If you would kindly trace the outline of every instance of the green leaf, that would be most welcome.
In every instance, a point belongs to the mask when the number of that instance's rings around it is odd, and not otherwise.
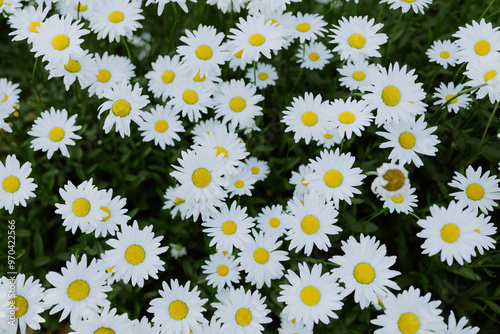
[[[478,274],[474,272],[472,268],[460,267],[458,268],[449,268],[448,270],[453,273],[475,281],[479,281],[482,279],[481,278]]]

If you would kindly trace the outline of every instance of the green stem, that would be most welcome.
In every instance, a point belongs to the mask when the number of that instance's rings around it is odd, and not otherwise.
[[[295,81],[291,91],[290,94],[291,95],[293,95],[293,91],[294,92],[300,78],[303,71],[303,68],[301,67],[298,75]]]
[[[420,220],[422,219],[415,214],[416,213],[410,212],[408,214],[414,217],[418,220]]]
[[[82,3],[78,2],[77,9],[77,20],[81,19],[80,18],[80,8],[81,4]]]
[[[465,61],[458,69],[454,76],[453,81],[454,83],[456,79],[456,78],[466,64]]]
[[[256,62],[254,59],[253,63],[253,67],[254,81],[254,85],[256,85]]]
[[[391,48],[394,38],[395,35],[398,29],[398,28],[403,16],[403,12],[402,11],[399,17],[396,25],[389,42],[384,61],[384,63],[388,60],[389,54],[389,52]]]
[[[492,5],[495,1],[496,0],[492,0],[484,11],[481,15],[479,19],[477,20],[480,21],[482,19]]]
[[[486,127],[483,133],[480,143],[477,148],[473,158],[472,162],[475,161],[476,158],[481,148],[484,143],[485,138],[488,130],[490,126],[496,111],[498,109],[499,103],[500,102],[497,102],[489,119]]]
[[[132,60],[132,59],[129,47],[127,42],[125,38],[123,37],[125,36],[121,36],[122,43],[124,46],[127,52],[128,57],[131,62]]]

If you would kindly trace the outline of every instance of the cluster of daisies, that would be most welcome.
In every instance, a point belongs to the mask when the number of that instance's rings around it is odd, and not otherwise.
[[[144,18],[141,0],[80,1],[76,0],[37,0],[35,5],[23,4],[20,0],[0,1],[0,12],[8,17],[13,41],[27,41],[35,57],[40,57],[51,78],[62,78],[66,91],[76,84],[101,102],[96,117],[105,116],[103,129],[106,134],[114,129],[122,138],[131,135],[133,122],[145,142],[152,141],[163,150],[181,140],[183,133],[190,133],[190,147],[181,153],[170,175],[175,184],[166,190],[164,208],[182,220],[200,221],[213,249],[200,270],[217,293],[210,305],[215,311],[211,317],[205,313],[207,301],[191,282],[163,281],[159,296],[151,300],[147,311],[153,317],[134,320],[112,308],[107,296],[116,281],[142,287],[149,278],[157,280],[166,263],[161,258],[170,247],[174,258],[187,253],[181,245],[162,246],[151,225],[141,228],[127,216],[126,199],[113,194],[113,189],[98,189],[91,178],[76,186],[70,180],[59,192],[61,202],[54,205],[66,230],[103,237],[110,248],[88,263],[86,255],[71,258],[59,272],[50,271],[45,278],[53,286],[45,290],[38,279],[19,274],[13,283],[4,277],[0,282],[0,330],[39,329],[45,320],[39,314],[48,309],[50,315],[61,312],[60,321],[68,318],[75,333],[261,333],[272,318],[261,289],[280,280],[278,302],[282,303],[280,333],[312,333],[314,325],[337,319],[345,298],[354,292],[354,300],[362,309],[372,307],[383,312],[370,322],[379,327],[374,333],[478,332],[478,327],[466,327],[467,318],[457,321],[452,311],[446,324],[436,301],[413,286],[401,292],[394,278],[402,273],[390,269],[397,261],[374,236],[350,236],[327,262],[335,269],[325,271],[322,264],[297,263],[285,272],[285,264],[297,254],[311,255],[314,250],[331,251],[330,237],[343,231],[337,224],[341,201],[351,204],[369,174],[377,175],[370,187],[390,212],[410,214],[417,205],[416,188],[411,185],[408,169],[423,167],[422,156],[435,156],[439,142],[435,126],[428,126],[426,94],[414,70],[396,62],[384,67],[377,63],[381,48],[389,41],[382,24],[367,16],[342,17],[328,32],[323,15],[286,11],[288,5],[301,0],[206,0],[224,13],[232,11],[243,14],[227,35],[212,26],[201,25],[184,33],[174,55],[159,55],[146,75],[147,91],[135,82],[135,64],[127,57],[105,53],[99,54],[83,48],[90,33],[111,43],[130,43],[144,51],[136,56],[142,60],[151,48],[153,36],[135,34]],[[281,50],[295,47],[301,70],[322,70],[337,56],[344,64],[338,69],[340,85],[353,92],[344,98],[329,101],[311,91],[293,99],[289,106],[282,106],[285,132],[292,132],[294,141],[315,142],[324,149],[291,174],[290,183],[296,187],[285,207],[275,203],[262,208],[256,218],[249,215],[236,198],[251,196],[255,183],[264,181],[270,172],[268,163],[250,155],[243,136],[260,129],[265,87],[277,84],[277,67],[262,60],[274,58]],[[471,262],[474,255],[494,247],[496,229],[488,217],[500,196],[499,180],[488,172],[468,166],[465,176],[457,172],[448,186],[458,189],[448,207],[431,206],[429,218],[418,220],[424,254],[439,255],[446,264]],[[468,93],[500,103],[500,31],[483,20],[459,28],[455,41],[436,41],[427,52],[430,59],[445,67],[464,63],[469,81],[463,85],[441,84],[435,95],[437,105],[457,113],[474,102]],[[52,107],[39,115],[29,132],[32,150],[71,157],[67,146],[76,145],[82,125],[75,125],[78,114],[69,115],[67,110]],[[0,165],[0,207],[10,213],[35,195],[36,184],[30,176],[32,165],[10,154]],[[383,129],[375,133],[381,138],[380,148],[390,148],[388,160],[375,171],[362,172],[353,154],[333,147],[362,134],[372,124]],[[0,131],[13,132],[7,118],[16,111],[20,93],[19,84],[0,78]],[[381,0],[395,10],[422,12],[432,0],[397,1]],[[176,2],[186,13],[197,0],[148,0],[143,6],[156,5],[159,16],[168,2]],[[227,65],[233,72],[244,71],[244,79],[222,80],[222,69]],[[15,327],[9,326],[8,305],[15,306]],[[9,295],[10,284],[16,284],[15,297]],[[333,48],[320,41],[328,36]]]

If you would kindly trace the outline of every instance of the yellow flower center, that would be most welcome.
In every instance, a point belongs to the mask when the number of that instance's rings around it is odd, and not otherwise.
[[[128,263],[133,265],[137,265],[143,262],[145,258],[145,254],[146,255],[144,250],[141,246],[134,244],[135,245],[131,245],[126,249],[125,254],[125,258]]]
[[[232,235],[236,232],[237,228],[237,225],[232,221],[227,221],[223,223],[222,228],[223,233],[227,235]]]
[[[206,77],[204,74],[202,78],[200,75],[200,71],[198,71],[196,75],[193,78],[194,81],[197,82],[201,82],[205,81]]]
[[[90,289],[90,288],[87,282],[83,280],[76,280],[69,284],[69,285],[67,289],[67,294],[69,298],[76,301],[80,301],[84,299],[89,295]]]
[[[125,100],[118,100],[113,103],[112,107],[112,111],[115,116],[123,117],[128,116],[131,110],[131,106],[129,102]]]
[[[238,180],[234,182],[234,186],[237,188],[242,188],[244,186],[244,182],[242,180]]]
[[[12,193],[16,192],[20,187],[20,181],[17,177],[13,176],[8,176],[3,180],[2,185],[3,189],[7,192]]]
[[[481,40],[477,42],[476,43],[474,47],[475,53],[480,56],[483,56],[489,53],[491,48],[491,46],[489,42],[485,40]]]
[[[176,320],[180,320],[184,319],[187,315],[189,310],[187,304],[184,302],[180,300],[176,300],[172,302],[171,302],[168,309],[169,314],[172,318]]]
[[[366,39],[364,35],[356,33],[354,34],[352,34],[348,39],[348,44],[352,47],[358,49],[360,49],[364,47],[366,43]]]
[[[447,94],[445,98],[447,102],[449,100],[454,96],[456,95],[454,94],[448,94],[448,96]],[[452,104],[457,102],[457,98],[455,98],[449,102],[452,103]]]
[[[101,210],[103,211],[108,215],[104,217],[103,216],[102,221],[107,221],[111,216],[111,211],[106,207],[101,206],[100,209]]]
[[[228,274],[229,270],[229,269],[226,265],[222,264],[217,267],[217,274],[221,276],[226,276]]]
[[[277,26],[279,25],[277,21],[274,19],[268,19],[264,22],[266,23],[270,21],[271,21],[271,25],[275,25]]]
[[[255,261],[260,264],[264,264],[268,262],[269,258],[269,254],[267,250],[263,248],[259,248],[254,252],[253,256]]]
[[[224,147],[218,146],[214,148],[216,151],[216,156],[219,156],[217,155],[223,154],[223,158],[227,158],[228,157],[228,153],[227,151]]]
[[[65,49],[69,46],[70,42],[70,40],[68,36],[64,34],[57,34],[52,40],[52,45],[54,49],[61,51]]]
[[[4,96],[1,102],[3,102],[7,101],[8,97],[8,95],[4,93],[3,94]]]
[[[309,126],[309,127],[314,125],[318,122],[318,118],[316,114],[315,113],[311,111],[307,111],[302,115],[301,119],[304,125]]]
[[[358,264],[357,264],[354,269],[353,274],[356,281],[362,284],[368,284],[372,282],[374,280],[375,276],[375,272],[373,268],[370,264],[363,262]]]
[[[175,205],[180,205],[186,202],[184,201],[186,200],[177,197],[175,199]]]
[[[87,10],[88,8],[88,6],[87,5],[77,4],[75,7],[75,11],[78,11],[83,12]]]
[[[261,73],[259,73],[258,76],[259,80],[264,81],[268,79],[268,74],[263,72]]]
[[[91,205],[89,201],[87,199],[83,198],[78,198],[73,202],[72,206],[72,210],[74,214],[78,217],[85,217],[89,213],[91,209]]]
[[[213,52],[211,48],[207,45],[200,45],[196,50],[195,52],[197,57],[202,60],[208,60],[212,58]]]
[[[440,233],[443,240],[444,241],[448,243],[453,243],[459,238],[460,234],[460,230],[457,225],[453,224],[454,223],[450,223],[443,226]]]
[[[95,76],[99,82],[105,83],[109,81],[111,77],[111,73],[108,70],[104,69],[100,69],[102,70],[99,70],[99,74]]]
[[[309,54],[309,59],[312,61],[317,61],[320,57],[321,56],[317,53],[315,52],[311,52],[313,53]]]
[[[340,113],[338,118],[341,123],[346,124],[352,124],[355,120],[355,116],[352,112],[346,111]]]
[[[96,331],[95,330],[93,334],[115,334],[115,331],[110,328],[106,327],[102,327],[98,328]]]
[[[402,195],[397,196],[399,197],[391,197],[392,201],[397,204],[399,204],[403,202],[403,200],[404,200]]]
[[[62,140],[63,139],[65,135],[65,131],[61,128],[60,127],[56,127],[52,129],[51,129],[49,133],[49,139],[53,141],[54,142],[58,142]]]
[[[401,315],[398,320],[398,327],[401,333],[404,334],[415,334],[418,330],[420,326],[420,323],[418,318],[414,313],[408,312]],[[402,0],[405,1],[410,1],[408,0]]]
[[[278,227],[280,224],[280,220],[278,218],[274,217],[269,220],[269,225],[274,228]]]
[[[250,45],[255,46],[259,46],[265,43],[265,37],[261,34],[257,33],[252,35],[251,35],[248,40]]]
[[[76,73],[80,71],[81,70],[81,66],[79,62],[74,60],[70,59],[68,63],[65,65],[64,66],[65,70],[66,70],[71,73]]]
[[[307,184],[305,177],[303,177],[301,181],[303,185],[307,187],[309,184],[308,182]]]
[[[108,17],[109,21],[113,23],[118,23],[123,21],[124,20],[124,16],[123,12],[118,11],[114,11],[110,13]]]
[[[484,78],[485,82],[486,82],[492,79],[497,75],[496,70],[491,70],[489,71],[484,74]]]
[[[337,170],[332,169],[327,171],[324,175],[324,181],[327,186],[331,188],[335,188],[341,185],[343,181],[343,177],[341,173]]]
[[[334,136],[328,133],[327,133],[323,135],[325,136],[324,137],[327,139],[332,139],[333,137]]]
[[[361,81],[365,79],[366,77],[365,73],[361,71],[355,71],[352,76],[353,79],[357,81]]]
[[[16,297],[8,301],[19,309],[16,311],[15,312],[15,317],[18,318],[22,317],[27,311],[29,306],[27,301],[24,297],[20,296],[16,296]]]
[[[411,3],[417,1],[415,0],[401,0],[407,3]]]
[[[310,24],[306,23],[301,23],[297,25],[296,29],[301,32],[305,32],[309,31],[311,27]]]
[[[444,58],[445,59],[449,58],[450,57],[450,53],[447,51],[443,51],[440,53],[440,57]]]
[[[34,33],[38,33],[38,32],[37,28],[41,26],[41,23],[39,21],[35,21],[31,23],[30,22],[29,29],[30,31]]]
[[[313,306],[319,303],[321,296],[319,289],[314,286],[309,285],[305,287],[301,290],[300,297],[303,303],[309,306]]]
[[[473,183],[466,187],[466,194],[469,199],[476,201],[481,200],[484,196],[484,188],[480,185],[477,183]]]
[[[210,184],[211,180],[211,173],[205,168],[198,168],[193,172],[192,177],[192,181],[195,186],[199,188],[204,188],[208,186]]]
[[[307,215],[302,219],[301,223],[301,227],[304,233],[311,235],[315,233],[319,230],[320,225],[319,220],[316,216],[312,215]]]
[[[169,69],[162,74],[162,80],[165,84],[169,84],[170,83],[174,80],[175,76],[175,73]]]
[[[403,147],[405,149],[410,149],[414,147],[416,142],[416,138],[412,133],[408,132],[404,132],[400,134],[398,141],[402,148]]]
[[[235,315],[235,319],[237,324],[244,327],[250,324],[250,323],[252,319],[252,315],[251,311],[247,308],[242,308],[238,309]]]
[[[257,167],[252,167],[251,169],[251,173],[254,175],[258,174],[259,172],[259,168]]]
[[[393,106],[397,105],[400,101],[401,97],[401,94],[398,88],[394,87],[396,86],[389,85],[383,89],[381,97],[384,103],[388,106]]]
[[[155,124],[155,130],[160,133],[161,133],[165,132],[168,128],[168,123],[164,120],[158,120]]]
[[[389,191],[394,191],[398,190],[402,188],[404,184],[405,178],[404,174],[399,170],[395,169],[391,170],[388,170],[383,176],[384,179],[388,181],[388,182],[383,188]]]
[[[246,106],[246,102],[242,97],[238,96],[231,99],[229,105],[231,110],[232,110],[235,112],[241,112]]]
[[[196,103],[198,100],[198,94],[193,90],[187,89],[189,90],[185,90],[182,96],[185,103],[192,105]]]
[[[237,58],[241,58],[243,51],[244,50],[241,50],[237,52],[233,55]]]

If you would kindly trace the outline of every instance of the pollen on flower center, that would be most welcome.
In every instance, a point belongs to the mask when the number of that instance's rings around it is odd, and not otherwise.
[[[163,83],[167,84],[171,83],[174,79],[175,77],[175,73],[169,69],[162,74],[162,79]]]
[[[262,248],[258,248],[258,249],[254,251],[253,256],[255,261],[260,264],[264,264],[268,262],[269,258],[269,253],[266,249]]]
[[[366,43],[366,38],[365,36],[361,34],[355,33],[356,34],[352,34],[348,39],[348,44],[352,47],[358,49],[360,49],[364,47]]]
[[[251,173],[254,175],[258,174],[259,172],[259,168],[255,167],[252,167],[251,169]]]
[[[456,241],[459,238],[460,234],[460,230],[457,225],[453,224],[454,223],[450,223],[443,226],[440,233],[443,240],[444,241],[448,243],[452,243]]]
[[[361,81],[365,79],[366,77],[365,73],[361,71],[355,71],[352,76],[353,79],[357,81]]]
[[[408,312],[401,315],[398,320],[398,327],[402,334],[413,334],[417,332],[420,326],[420,322],[418,318],[414,313]],[[410,1],[408,0],[402,0],[405,1]]]
[[[237,225],[232,221],[227,221],[223,223],[222,228],[223,233],[227,235],[231,235],[235,233],[237,229]]]
[[[450,100],[453,96],[456,96],[453,94],[450,94],[446,95],[445,99],[446,101]],[[455,98],[449,102],[452,103],[452,104],[457,102],[457,98]]]
[[[252,35],[251,35],[248,40],[250,45],[255,46],[259,46],[265,43],[265,37],[261,34],[257,33]]]
[[[489,42],[485,40],[479,40],[474,46],[474,50],[477,55],[482,56],[483,56],[489,53],[491,48],[491,46]]]
[[[363,262],[358,264],[354,267],[353,275],[356,280],[356,281],[362,284],[368,284],[372,282],[374,280],[375,276],[375,272],[373,268],[370,264]]]
[[[223,158],[227,158],[228,157],[228,153],[226,149],[225,148],[220,146],[216,146],[214,149],[216,150],[216,156],[221,155],[219,154],[223,154]]]
[[[211,173],[205,168],[198,168],[193,172],[192,177],[192,181],[195,186],[199,188],[204,188],[208,186],[210,184],[211,180]]]
[[[250,324],[250,323],[252,319],[252,315],[251,311],[247,308],[242,308],[238,309],[235,315],[235,319],[237,324],[244,327]]]
[[[268,79],[268,74],[263,72],[259,73],[258,76],[259,80],[264,81]]]
[[[410,149],[414,147],[416,143],[416,137],[410,132],[405,132],[401,133],[398,139],[399,144],[405,149]]]
[[[70,40],[68,36],[64,34],[57,34],[52,40],[52,45],[54,49],[61,51],[65,49],[69,46],[70,42]]]
[[[8,97],[9,96],[5,93],[3,93],[4,96],[2,100],[0,101],[3,102],[7,101]]]
[[[473,183],[466,187],[466,194],[469,199],[476,201],[481,200],[484,196],[484,188],[480,185],[477,183]]]
[[[246,102],[242,97],[238,96],[231,99],[229,105],[231,110],[235,112],[240,112],[245,109],[246,105]]]
[[[155,124],[155,130],[160,133],[161,133],[165,132],[168,128],[168,123],[164,120],[158,120]]]
[[[80,71],[81,70],[81,66],[79,62],[74,60],[70,59],[66,65],[64,65],[65,70],[71,73],[76,73]]]
[[[12,193],[16,192],[20,187],[20,181],[17,177],[13,176],[8,176],[3,180],[2,185],[3,189],[7,192]]]
[[[118,23],[123,21],[124,20],[124,16],[123,12],[118,11],[114,11],[110,13],[108,17],[109,21],[113,23]]]
[[[333,137],[334,136],[328,133],[327,133],[323,135],[325,136],[324,137],[327,139],[332,139]]]
[[[106,327],[100,327],[96,331],[95,330],[93,334],[115,334],[115,331],[113,329]]]
[[[382,92],[381,97],[384,103],[388,106],[393,106],[397,105],[400,101],[401,97],[401,94],[398,88],[394,87],[396,86],[388,85],[390,86],[385,87]]]
[[[391,197],[391,199],[394,203],[399,204],[403,202],[403,200],[404,200],[402,195],[397,196],[399,197]]]
[[[186,103],[191,105],[195,104],[198,100],[198,94],[193,90],[188,89],[183,92],[182,97],[185,102]]]
[[[301,227],[304,233],[311,235],[315,233],[319,230],[320,225],[319,221],[317,217],[313,215],[307,215],[302,219],[301,223]]]
[[[86,5],[78,4],[75,6],[75,10],[78,11],[83,12],[87,10],[88,8],[88,6]]]
[[[311,126],[315,125],[318,121],[318,118],[316,114],[315,113],[311,111],[308,111],[304,113],[301,118],[303,124],[310,127]]]
[[[125,254],[125,259],[128,263],[133,265],[137,265],[143,262],[145,258],[145,253],[144,248],[138,245],[134,244],[135,245],[131,245],[126,249]]]
[[[106,207],[101,206],[100,209],[100,210],[104,211],[107,215],[108,216],[103,217],[101,221],[107,221],[111,216],[111,211]]]
[[[352,112],[348,111],[344,111],[340,113],[338,117],[339,121],[344,124],[352,124],[355,120],[355,116]]]
[[[112,107],[112,111],[115,116],[121,117],[125,117],[129,114],[131,110],[131,106],[129,102],[125,100],[121,99],[123,100],[118,100],[113,103]]]
[[[30,22],[29,29],[30,31],[34,33],[38,33],[38,32],[37,28],[41,26],[41,23],[39,21],[35,21],[31,23]]]
[[[309,53],[309,58],[311,61],[315,61],[319,60],[320,56],[318,53],[314,52],[313,51],[310,55]]]
[[[443,51],[440,53],[440,57],[446,59],[450,57],[450,53],[447,51]]]
[[[73,202],[72,206],[72,210],[75,215],[79,217],[85,217],[89,213],[91,209],[91,205],[89,201],[87,199],[83,198],[78,198]]]
[[[64,137],[65,135],[65,131],[60,127],[55,127],[49,131],[49,139],[53,141],[53,142],[57,142],[61,141]]]
[[[319,289],[314,286],[309,285],[305,287],[301,290],[300,297],[303,303],[309,306],[313,306],[319,303],[321,296]]]
[[[15,317],[18,318],[23,316],[27,311],[29,306],[27,301],[24,297],[20,296],[16,296],[16,297],[8,301],[19,309],[16,311],[15,312]]]
[[[417,0],[401,0],[408,3],[416,2],[415,1]]]
[[[69,298],[76,301],[80,301],[86,298],[90,292],[90,288],[87,282],[83,280],[76,280],[69,284],[69,285],[67,289],[67,294]]]
[[[208,60],[212,58],[213,52],[211,48],[207,45],[202,45],[198,46],[195,52],[197,57],[202,60]]]
[[[99,82],[105,83],[109,81],[111,77],[111,73],[107,70],[105,69],[101,69],[96,77]]]
[[[382,187],[389,191],[395,191],[400,189],[403,187],[405,180],[405,176],[400,170],[394,169],[386,171],[386,172],[383,176],[384,180],[388,181],[386,185]]]
[[[180,300],[176,300],[172,302],[171,302],[168,309],[169,314],[173,319],[178,320],[184,319],[187,315],[189,310],[187,304],[184,302]]]
[[[234,182],[234,186],[237,188],[242,188],[244,186],[244,182],[242,180],[238,180]]]
[[[269,220],[269,225],[274,228],[278,227],[280,224],[280,220],[278,218],[274,217]]]
[[[343,181],[343,177],[341,173],[337,170],[333,169],[327,171],[324,175],[324,181],[327,186],[331,188],[335,188],[341,185]]]
[[[204,82],[206,80],[206,76],[204,74],[202,78],[200,75],[200,71],[198,71],[196,75],[193,78],[194,81],[197,82]]]
[[[484,74],[484,78],[485,82],[486,82],[494,78],[497,74],[496,70],[491,70],[489,71]]]
[[[228,274],[229,270],[229,269],[226,265],[222,264],[217,267],[217,274],[221,276],[226,276]]]
[[[243,51],[244,50],[241,50],[237,52],[233,55],[237,58],[241,58]]]

